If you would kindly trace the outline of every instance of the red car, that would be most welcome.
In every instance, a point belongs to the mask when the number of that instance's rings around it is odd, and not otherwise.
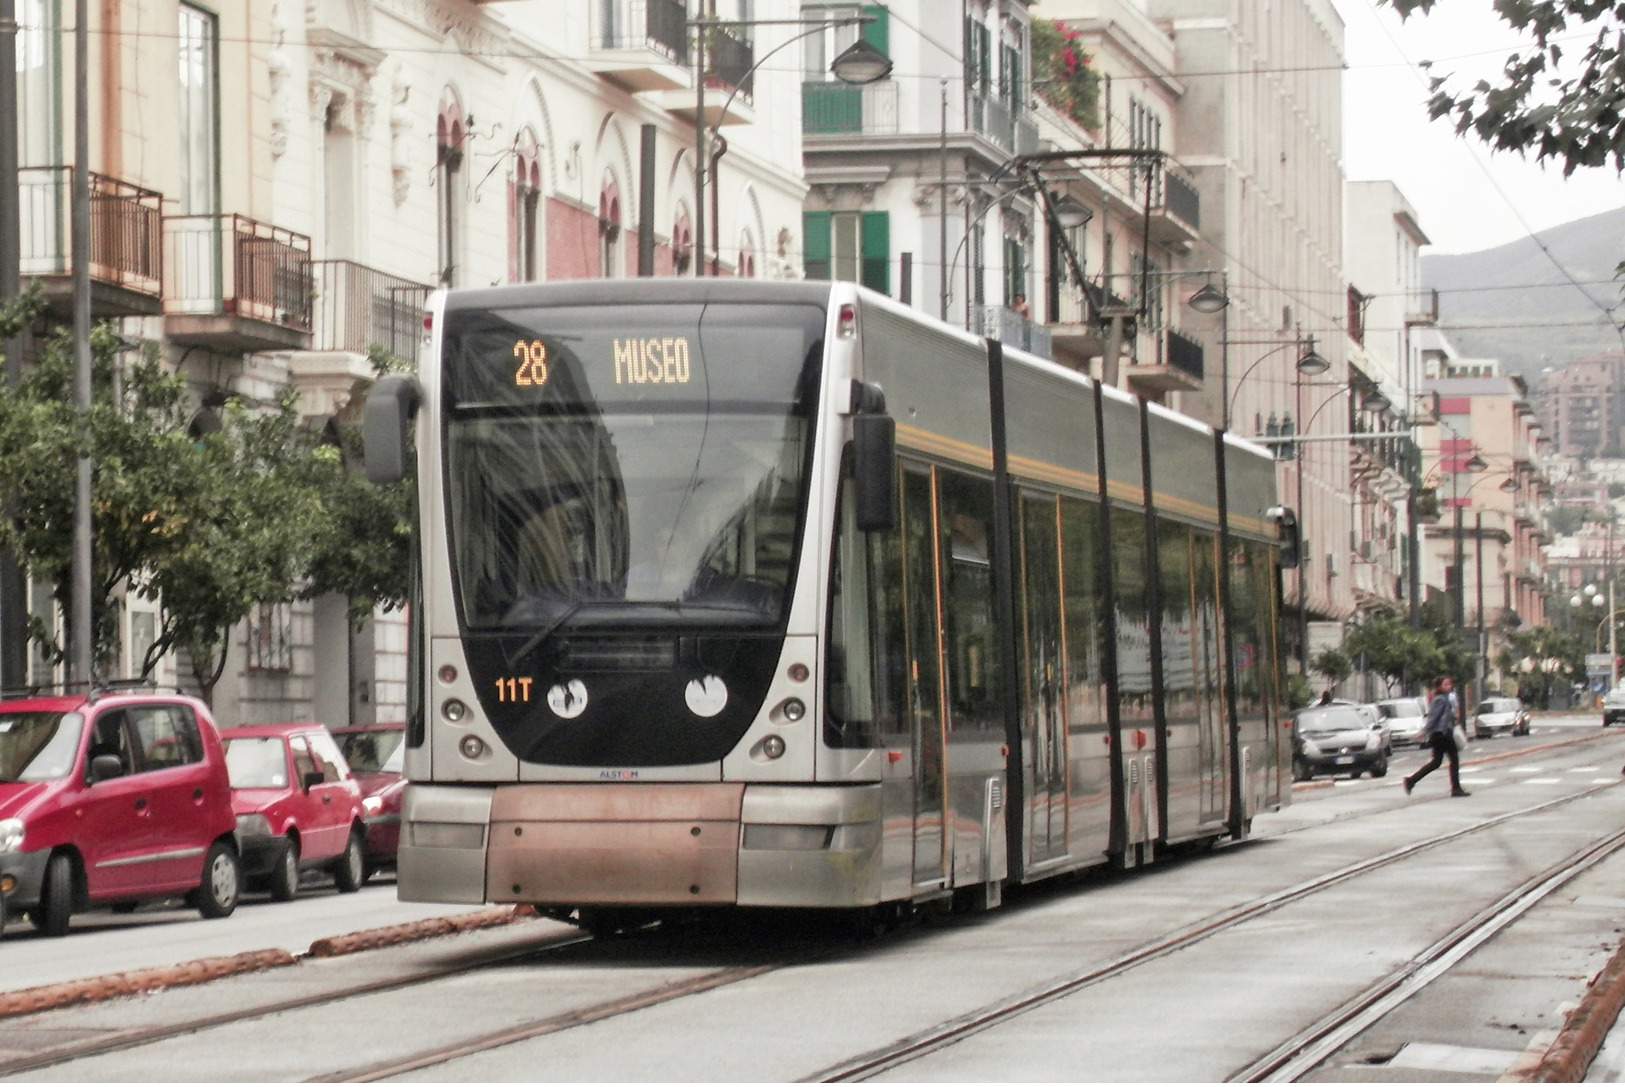
[[[331,872],[339,892],[357,892],[367,879],[363,854],[364,830],[362,792],[329,731],[319,723],[251,724],[221,731],[244,872],[251,882],[268,888],[274,900],[287,901],[297,894],[301,871],[319,869]]]
[[[366,829],[365,859],[369,874],[381,868],[394,868],[400,829],[402,799],[406,783],[403,774],[405,728],[401,721],[337,727],[331,730],[363,791]]]
[[[192,697],[124,687],[71,696],[35,697],[0,702],[0,922],[25,914],[48,937],[66,934],[72,914],[101,905],[128,910],[144,900],[183,896],[206,918],[232,914],[239,897],[240,872],[226,764],[220,740],[206,705]]]

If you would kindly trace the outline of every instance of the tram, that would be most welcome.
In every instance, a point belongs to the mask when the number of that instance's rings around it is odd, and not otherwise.
[[[931,903],[972,910],[999,905],[1005,888],[1096,865],[1139,866],[1176,847],[1247,836],[1254,815],[1289,802],[1290,734],[1283,731],[1279,570],[1296,562],[1296,518],[1276,503],[1274,463],[1263,449],[996,342],[975,337],[850,283],[647,278],[440,291],[429,302],[427,348],[418,374],[385,377],[369,395],[364,420],[368,473],[380,482],[416,471],[419,518],[410,618],[408,728],[398,890],[403,901],[521,903],[589,927],[707,906],[907,911]]]

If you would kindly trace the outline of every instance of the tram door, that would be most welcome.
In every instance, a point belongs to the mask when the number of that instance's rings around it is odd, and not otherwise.
[[[1023,660],[1023,764],[1027,782],[1028,824],[1026,830],[1028,859],[1036,863],[1066,852],[1067,778],[1068,755],[1064,708],[1057,505],[1053,497],[1021,494],[1022,563],[1019,590],[1022,611],[1019,618]]]
[[[947,878],[946,795],[946,755],[940,679],[940,648],[937,611],[938,589],[933,474],[929,469],[906,468],[903,474],[902,522],[904,599],[909,682],[908,709],[914,780],[914,836],[913,881],[916,886],[940,884]]]

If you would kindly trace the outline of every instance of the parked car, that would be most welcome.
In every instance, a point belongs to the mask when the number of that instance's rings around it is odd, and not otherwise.
[[[1478,705],[1473,718],[1473,732],[1475,737],[1480,739],[1489,738],[1499,732],[1504,732],[1514,735],[1528,735],[1530,728],[1530,714],[1519,699],[1514,697],[1497,697],[1483,700]]]
[[[222,731],[243,868],[251,886],[266,887],[274,900],[284,901],[295,897],[303,870],[330,870],[339,892],[357,892],[366,881],[362,793],[334,739],[323,725],[315,723],[248,724]]]
[[[402,801],[406,783],[404,778],[405,728],[401,721],[338,727],[330,729],[363,792],[366,832],[365,861],[369,875],[381,868],[394,868],[399,838]]]
[[[1295,781],[1308,781],[1318,773],[1347,773],[1355,779],[1365,772],[1379,778],[1386,775],[1392,750],[1382,723],[1370,721],[1355,705],[1333,703],[1304,708],[1293,714],[1293,775]]]
[[[47,937],[66,934],[72,914],[103,905],[127,911],[145,900],[184,896],[205,918],[231,915],[238,901],[241,876],[225,757],[215,725],[202,701],[176,693],[124,688],[0,702],[0,923],[25,914]]]
[[[1391,745],[1396,746],[1415,744],[1419,745],[1423,742],[1421,733],[1426,721],[1426,704],[1423,699],[1412,697],[1379,700],[1375,705],[1380,714]]]
[[[1602,710],[1604,728],[1625,719],[1625,683],[1621,683],[1612,689],[1604,696]]]

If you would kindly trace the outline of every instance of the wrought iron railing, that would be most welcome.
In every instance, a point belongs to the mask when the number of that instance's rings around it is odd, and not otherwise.
[[[422,315],[431,287],[352,262],[341,260],[323,260],[312,263],[315,303],[312,349],[322,351],[346,351],[364,355],[372,344],[379,344],[396,357],[414,359],[417,343],[422,335]]]
[[[899,131],[898,84],[888,80],[866,85],[856,86],[834,81],[811,81],[803,83],[803,132],[808,135],[831,134],[894,134]]]
[[[972,309],[972,330],[979,335],[995,339],[1006,345],[1020,348],[1043,358],[1053,358],[1052,337],[1050,328],[1018,314],[1004,305],[983,305]]]
[[[1166,358],[1167,364],[1199,380],[1204,378],[1204,348],[1201,342],[1172,329],[1167,329],[1166,334]]]
[[[741,98],[750,101],[753,94],[755,57],[753,44],[729,28],[716,27],[708,29],[707,46],[708,69],[714,80],[722,86],[736,88]]]
[[[219,216],[184,216],[165,218],[164,279],[164,308],[166,313],[195,314],[234,314],[305,332],[311,331],[314,288],[309,239],[303,235],[234,214]]]
[[[602,49],[634,49],[647,48],[664,55],[674,63],[687,66],[690,62],[687,28],[687,9],[683,0],[600,0],[597,42]]]
[[[1164,169],[1162,173],[1162,205],[1166,211],[1195,230],[1200,230],[1200,197],[1195,187],[1179,173]]]
[[[90,218],[89,277],[157,298],[161,291],[162,245],[161,194],[98,173],[89,173]],[[62,275],[72,271],[71,218],[71,166],[27,167],[18,171],[21,275],[27,276]]]

